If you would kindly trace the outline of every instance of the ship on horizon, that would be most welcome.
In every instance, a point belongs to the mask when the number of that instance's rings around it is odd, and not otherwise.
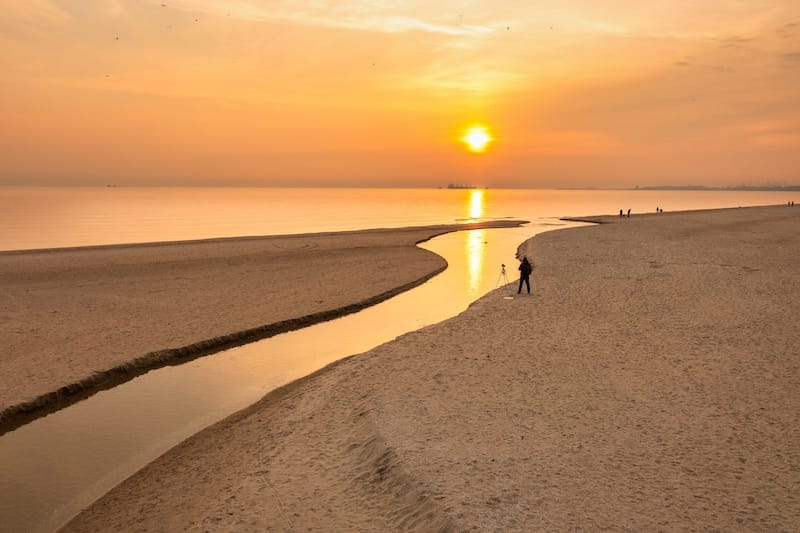
[[[462,184],[454,184],[452,183],[447,185],[446,189],[481,189],[485,187],[478,186],[474,185]]]

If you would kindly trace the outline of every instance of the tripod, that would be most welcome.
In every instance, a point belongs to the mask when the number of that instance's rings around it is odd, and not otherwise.
[[[496,288],[499,287],[501,279],[502,280],[504,280],[504,284],[506,285],[510,283],[506,272],[506,266],[505,264],[501,264],[501,271],[496,284]]]

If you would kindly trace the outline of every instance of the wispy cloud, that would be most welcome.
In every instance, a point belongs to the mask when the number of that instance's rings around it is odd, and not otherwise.
[[[50,0],[27,0],[25,1],[11,1],[2,3],[2,15],[0,15],[0,29],[3,25],[2,22],[4,19],[13,23],[20,23],[28,25],[48,25],[65,23],[71,19],[70,14]]]
[[[454,36],[477,35],[494,31],[492,26],[461,23],[452,17],[424,18],[412,14],[416,12],[431,11],[427,9],[414,10],[413,3],[377,2],[328,2],[322,1],[309,4],[301,4],[293,2],[259,2],[252,0],[242,0],[233,2],[217,0],[172,0],[167,7],[189,11],[197,11],[220,16],[230,16],[247,20],[292,23],[313,26],[393,33],[419,31]],[[159,0],[153,0],[153,3],[163,3]]]
[[[743,36],[734,35],[719,40],[719,46],[722,48],[736,48],[741,47],[751,42],[753,39],[742,37]]]
[[[410,79],[407,79],[397,84],[413,87],[425,87],[445,91],[452,91],[479,94],[491,92],[510,86],[519,76],[497,66],[475,65],[449,65],[440,64],[431,66],[422,73]]]
[[[800,31],[800,22],[795,21],[786,23],[777,29],[776,33],[779,37],[783,39],[787,39],[797,35]]]
[[[761,120],[743,124],[741,128],[744,133],[749,136],[751,141],[759,144],[766,145],[800,146],[800,124],[797,120],[777,119],[772,120]]]

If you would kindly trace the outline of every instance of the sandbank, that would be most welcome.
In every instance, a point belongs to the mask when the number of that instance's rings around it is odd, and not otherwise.
[[[21,251],[0,252],[0,337],[4,340],[0,356],[0,434],[35,417],[152,369],[354,312],[421,283],[447,266],[442,258],[414,245],[440,234],[461,229],[518,226],[520,221],[496,221],[479,223],[331,233]]]
[[[111,491],[65,527],[67,531],[131,530],[344,531],[416,530],[420,531],[661,530],[794,530],[800,522],[800,335],[796,324],[800,308],[800,209],[767,207],[633,217],[596,226],[540,234],[519,248],[534,261],[533,294],[517,296],[506,286],[486,295],[457,317],[405,335],[364,354],[351,357],[267,395],[263,400],[188,439]]]

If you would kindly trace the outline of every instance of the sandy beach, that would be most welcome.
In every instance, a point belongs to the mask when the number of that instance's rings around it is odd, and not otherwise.
[[[106,495],[68,525],[66,531],[138,530],[177,531],[374,531],[397,530],[439,531],[638,530],[736,530],[791,531],[800,523],[800,334],[795,324],[800,313],[800,211],[783,206],[598,219],[610,224],[540,234],[519,248],[534,261],[533,292],[509,299],[509,287],[489,293],[456,318],[405,335],[366,353],[343,360],[266,396],[263,400],[183,442]]]
[[[0,432],[54,408],[61,407],[101,388],[114,385],[151,369],[353,312],[414,286],[447,267],[443,259],[414,245],[442,233],[470,227],[504,227],[520,225],[510,220],[468,225],[450,225],[335,233],[59,249],[0,253],[0,317],[0,336],[3,340],[0,374],[5,377],[0,392]]]

